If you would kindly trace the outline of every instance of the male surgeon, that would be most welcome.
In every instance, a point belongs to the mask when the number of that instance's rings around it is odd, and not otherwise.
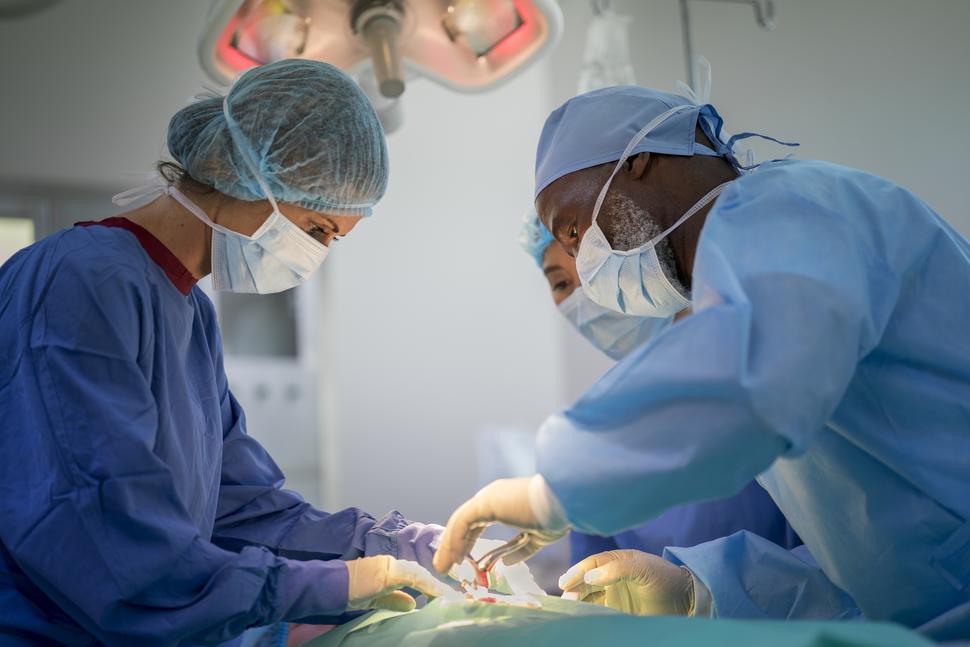
[[[814,557],[798,556],[745,532],[689,548],[668,549],[663,558],[640,554],[572,568],[560,584],[584,597],[599,589],[604,604],[623,596],[634,611],[755,618],[849,617],[852,604],[868,619],[896,621],[937,639],[970,638],[970,334],[970,244],[914,194],[887,180],[857,170],[817,161],[774,161],[749,170],[733,152],[738,137],[722,137],[722,119],[713,106],[641,87],[619,86],[576,96],[551,114],[543,129],[537,151],[535,197],[540,219],[575,259],[584,290],[598,304],[629,314],[666,317],[691,304],[692,314],[632,353],[570,408],[547,419],[539,432],[535,477],[492,482],[454,512],[434,561],[440,571],[461,558],[484,526],[497,521],[529,531],[534,541],[508,560],[523,559],[572,528],[598,534],[613,533],[655,517],[676,504],[728,496],[757,476]],[[649,226],[649,237],[627,247],[616,224],[632,215]]]
[[[737,494],[728,498],[676,506],[640,526],[606,537],[574,531],[569,535],[571,562],[575,563],[598,554],[616,550],[637,550],[659,555],[667,546],[692,546],[743,530],[747,530],[787,548],[798,546],[801,542],[765,490],[752,480]],[[540,221],[534,208],[530,208],[523,222],[519,240],[523,250],[533,258],[547,280],[552,299],[565,318],[592,345],[614,360],[619,360],[690,312],[688,307],[673,316],[662,318],[627,315],[596,304],[583,291],[574,261]],[[628,230],[634,231],[639,227],[631,222]]]

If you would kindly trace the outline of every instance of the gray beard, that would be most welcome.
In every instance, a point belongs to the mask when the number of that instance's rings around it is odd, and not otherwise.
[[[614,191],[608,195],[602,207],[601,214],[606,216],[611,222],[612,234],[608,239],[614,250],[625,251],[637,248],[663,232],[663,230],[647,211],[639,206],[629,196]],[[658,243],[655,248],[661,267],[671,284],[688,299],[691,293],[683,286],[678,277],[674,253],[668,237]]]

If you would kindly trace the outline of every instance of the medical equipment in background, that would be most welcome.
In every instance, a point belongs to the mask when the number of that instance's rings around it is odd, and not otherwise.
[[[625,85],[636,84],[635,74],[630,55],[628,31],[632,18],[615,13],[609,0],[592,0],[593,18],[587,30],[586,39],[577,91],[581,93],[615,85]]]
[[[402,122],[400,98],[408,81],[423,76],[458,92],[482,92],[502,84],[547,52],[562,34],[562,13],[555,0],[214,0],[198,47],[202,68],[216,82],[226,84],[245,69],[285,58],[299,57],[332,63],[354,77],[369,96],[389,133]]]
[[[210,278],[203,279],[199,284],[215,303],[223,338],[224,362],[231,390],[246,410],[247,431],[267,449],[286,474],[286,488],[297,491],[315,505],[332,508],[336,475],[335,455],[331,447],[334,424],[331,397],[327,387],[330,377],[326,369],[326,347],[321,347],[322,330],[330,323],[320,298],[326,278],[318,272],[304,285],[287,291],[266,295],[241,294],[212,290]]]
[[[694,52],[694,46],[692,32],[692,27],[689,4],[691,0],[678,0],[680,5],[681,22],[687,71],[688,84],[695,92],[699,90],[696,85],[695,72],[698,66],[698,60]],[[755,20],[760,27],[766,30],[773,30],[775,25],[773,0],[704,0],[708,2],[725,2],[752,6],[755,16]]]
[[[610,0],[591,0],[593,19],[588,27],[582,65],[578,85],[578,94],[614,85],[637,84],[629,50],[628,29],[632,19],[614,12]],[[703,58],[695,55],[689,4],[690,0],[679,0],[687,71],[688,87],[698,96],[705,95],[704,89],[697,87],[698,77],[709,64]],[[768,31],[774,28],[774,5],[772,0],[705,0],[709,2],[727,2],[752,6],[757,24]]]

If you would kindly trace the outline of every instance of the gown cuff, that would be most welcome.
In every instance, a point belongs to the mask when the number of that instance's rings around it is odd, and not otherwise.
[[[565,511],[561,504],[541,474],[535,474],[530,480],[528,490],[529,503],[533,513],[542,529],[554,531],[566,530],[569,526]]]
[[[692,617],[697,617],[710,618],[714,617],[714,611],[713,598],[710,589],[697,577],[687,567],[682,566],[690,575],[693,585],[693,603],[690,615]]]
[[[293,620],[316,616],[330,616],[342,614],[347,607],[349,576],[346,564],[343,560],[317,561],[308,561],[286,560],[286,568],[281,569],[281,577],[277,585],[277,591],[267,610],[268,614],[274,615],[280,610],[284,610],[284,618],[271,618],[275,621],[280,619]]]

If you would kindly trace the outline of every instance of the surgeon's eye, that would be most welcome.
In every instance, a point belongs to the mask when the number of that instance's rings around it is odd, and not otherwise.
[[[570,282],[566,280],[562,280],[554,284],[552,288],[554,292],[558,292],[564,290],[568,288],[570,284]]]
[[[330,231],[318,225],[311,223],[305,231],[309,235],[322,244],[327,245],[330,240],[334,240],[336,239]]]
[[[568,237],[572,239],[578,238],[578,231],[577,226],[573,225],[569,228],[568,233]]]

